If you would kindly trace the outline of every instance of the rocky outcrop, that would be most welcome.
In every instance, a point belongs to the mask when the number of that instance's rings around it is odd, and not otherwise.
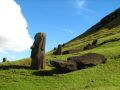
[[[36,70],[43,69],[45,68],[45,63],[46,65],[45,60],[45,45],[46,37],[45,33],[39,32],[41,33],[37,33],[34,38],[35,40],[31,48],[32,49],[31,54],[32,61],[31,66],[32,69],[38,69]]]
[[[63,55],[68,54],[71,52],[68,50],[62,52]]]
[[[61,68],[65,68],[67,64],[68,63],[64,60],[62,60],[56,61],[58,60],[54,60],[50,61],[50,64],[54,66],[55,67],[60,69]]]
[[[69,49],[62,52],[62,55],[69,54],[76,53],[80,51],[82,51],[82,49],[81,49],[71,48],[73,49]]]
[[[52,61],[50,62],[51,64],[52,65],[58,69],[62,69],[66,71],[66,70],[71,71],[77,70],[80,69],[84,69],[88,67],[95,66],[102,63],[105,63],[107,59],[102,55],[100,54],[93,53],[89,53],[81,56],[75,56],[67,58],[67,61],[64,60],[60,61]]]
[[[106,59],[103,55],[94,53],[90,53],[80,56],[69,57],[67,60],[68,61],[73,61],[77,63],[78,65],[78,69],[79,68],[84,68],[80,66],[79,65],[80,64],[82,64],[86,66],[89,65],[95,65],[103,63],[107,62],[106,61]]]
[[[95,48],[97,46],[97,42],[98,40],[97,39],[95,40],[90,44],[89,43],[85,46],[83,50],[86,50]]]

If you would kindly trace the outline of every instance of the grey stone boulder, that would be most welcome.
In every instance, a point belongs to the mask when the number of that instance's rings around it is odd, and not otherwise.
[[[68,61],[62,60],[57,60],[59,61],[55,60],[51,60],[53,61],[50,61],[50,64],[56,68],[66,68],[67,62]]]
[[[105,63],[107,59],[106,59],[104,55],[93,53],[88,53],[86,54],[85,54],[81,56],[75,56],[67,58],[67,63],[69,61],[73,62],[77,64],[76,67],[77,65],[77,69],[83,69],[88,67],[95,66],[102,63]]]
[[[58,61],[56,60],[50,61],[50,64],[56,68],[58,69],[62,69],[62,71],[73,71],[81,69],[84,69],[90,67],[95,66],[99,64],[105,63],[107,59],[106,59],[104,55],[93,53],[89,53],[85,54],[81,56],[75,56],[67,58],[67,61],[63,60]]]

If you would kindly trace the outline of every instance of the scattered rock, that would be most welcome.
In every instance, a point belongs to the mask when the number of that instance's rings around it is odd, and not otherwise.
[[[120,39],[120,38],[114,38],[107,40],[99,44],[98,46],[111,42],[119,41]]]
[[[58,60],[60,61],[54,60],[53,60],[49,62],[51,63],[50,64],[57,68],[65,68],[67,64],[67,62],[63,60]]]
[[[89,43],[85,46],[83,50],[93,49],[93,48],[97,47],[97,42],[98,40],[97,39],[93,41],[92,44],[89,44]]]
[[[100,54],[93,53],[89,53],[87,54],[86,54],[82,56],[75,56],[67,58],[67,61],[63,60],[59,61],[55,61],[55,60],[50,62],[52,66],[53,64],[53,66],[58,69],[62,69],[62,71],[67,71],[65,70],[70,71],[72,71],[80,69],[84,69],[90,67],[95,66],[102,63],[105,63],[107,59],[102,55]]]
[[[45,63],[46,65],[45,60],[45,45],[46,37],[45,33],[39,32],[41,33],[37,33],[34,38],[35,40],[31,48],[32,49],[31,54],[32,61],[31,66],[32,69],[38,69],[36,70],[43,69],[45,68]]]
[[[83,50],[86,50],[95,48],[97,46],[95,46],[91,44],[87,44],[84,48]]]
[[[77,68],[79,69],[83,69],[90,66],[95,66],[99,64],[107,62],[106,61],[106,59],[103,55],[94,53],[90,53],[80,56],[69,57],[67,60],[67,61],[71,61],[77,63]]]
[[[64,54],[62,55],[68,54],[71,52],[68,50],[65,51],[64,50],[62,54]]]
[[[68,60],[67,63],[66,67],[68,71],[73,71],[78,70],[78,68],[77,63],[71,60]]]
[[[76,53],[80,51],[82,51],[82,49],[70,49],[62,52],[63,55],[68,54]]]
[[[97,39],[93,41],[92,44],[93,46],[97,46],[97,44],[98,40]]]

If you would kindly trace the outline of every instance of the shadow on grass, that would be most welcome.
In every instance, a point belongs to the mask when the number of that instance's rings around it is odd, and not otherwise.
[[[56,74],[62,74],[69,73],[69,71],[64,71],[64,72],[58,69],[54,69],[52,70],[46,70],[33,72],[33,75],[40,76],[54,76]]]
[[[9,66],[2,65],[4,66],[0,66],[0,71],[2,68],[2,70],[15,69],[30,69],[30,67],[29,66],[25,66],[13,65],[7,65]]]

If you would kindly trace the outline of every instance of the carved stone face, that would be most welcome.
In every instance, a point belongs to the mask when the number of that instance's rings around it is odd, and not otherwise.
[[[45,33],[38,33],[37,35],[36,33],[35,41],[36,39],[36,44],[40,44],[39,45],[40,48],[38,48],[42,51],[46,50],[45,49],[45,45],[46,37]]]
[[[37,44],[38,46],[41,40],[41,37],[42,33],[37,33],[34,38],[35,41],[34,42],[32,46],[31,45],[31,49],[32,49],[36,48]]]
[[[34,57],[38,52],[46,50],[45,49],[45,34],[43,33],[37,33],[34,38],[35,40],[32,46],[31,45],[32,53],[31,51],[31,56]]]

